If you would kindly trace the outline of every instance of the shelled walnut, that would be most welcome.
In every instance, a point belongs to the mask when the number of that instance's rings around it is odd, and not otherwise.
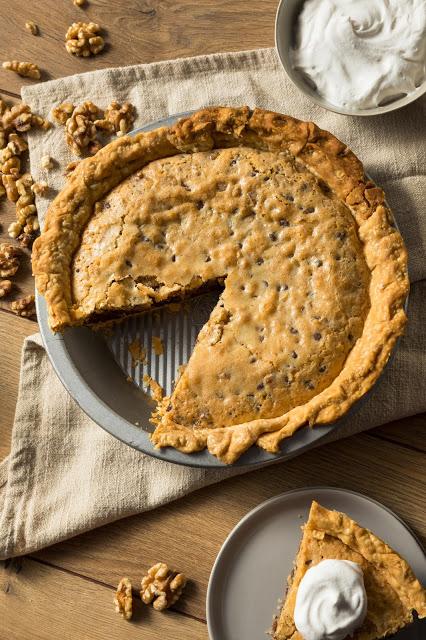
[[[172,572],[165,563],[158,563],[149,569],[147,574],[142,578],[140,595],[142,600],[145,604],[152,604],[154,609],[161,611],[173,605],[180,597],[187,582],[187,579],[184,574]]]
[[[8,278],[15,275],[18,270],[20,262],[18,257],[20,253],[19,249],[15,246],[9,243],[0,243],[0,278]]]
[[[31,317],[36,315],[35,306],[35,295],[29,295],[17,300],[10,303],[10,308],[13,312],[22,317]]]
[[[12,61],[7,61],[3,62],[3,68],[11,71],[16,73],[22,77],[33,79],[40,79],[41,75],[39,67],[35,64],[30,62],[26,62],[14,60]]]
[[[98,54],[104,48],[105,44],[103,37],[99,35],[101,29],[99,25],[92,22],[88,23],[80,22],[76,22],[71,25],[67,31],[65,37],[65,46],[68,52],[74,55],[85,57]]]
[[[13,284],[11,280],[5,279],[0,279],[0,299],[9,295],[13,287]]]
[[[135,110],[133,105],[129,102],[125,102],[121,105],[116,101],[112,101],[105,111],[105,115],[104,117],[106,121],[111,123],[115,132],[116,132],[119,137],[131,130],[135,117]]]
[[[32,184],[31,189],[34,194],[42,197],[48,193],[49,187],[47,183],[43,181],[41,182],[37,182]]]
[[[128,577],[123,577],[120,581],[118,585],[116,593],[114,597],[114,601],[116,612],[120,614],[125,620],[130,620],[132,616],[132,606],[133,602],[132,593],[132,587],[131,582]]]
[[[97,131],[95,123],[103,113],[93,102],[87,101],[75,108],[71,116],[66,122],[65,128],[66,134],[66,140],[68,145],[74,154],[81,155],[91,147],[93,150],[93,145],[97,140]]]
[[[74,104],[70,102],[63,102],[58,105],[52,109],[52,115],[55,121],[59,124],[65,125],[67,121],[71,116],[75,108]]]

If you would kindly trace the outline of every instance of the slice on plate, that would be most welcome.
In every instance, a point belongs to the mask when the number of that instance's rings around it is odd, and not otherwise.
[[[308,570],[325,560],[343,560],[356,563],[362,570],[367,601],[367,611],[364,621],[351,637],[351,640],[377,640],[387,637],[401,629],[413,621],[413,610],[422,618],[426,616],[426,592],[405,560],[374,534],[361,526],[344,513],[328,510],[314,501],[311,507],[309,518],[303,529],[303,535],[298,553],[295,560],[293,573],[289,577],[286,597],[279,616],[274,620],[273,631],[273,640],[305,640],[296,627],[295,620],[295,609],[298,591],[302,581]],[[328,616],[334,603],[330,602],[328,609]]]
[[[325,424],[337,420],[373,385],[383,369],[406,322],[404,303],[408,291],[407,258],[404,244],[384,200],[384,193],[365,176],[362,164],[344,144],[314,124],[260,109],[213,107],[198,112],[170,127],[120,138],[78,164],[67,185],[49,207],[41,237],[34,243],[33,266],[38,291],[46,297],[50,325],[55,332],[80,324],[93,324],[148,310],[217,285],[223,288],[218,304],[200,333],[189,362],[170,397],[163,400],[154,417],[156,429],[151,439],[156,447],[171,446],[188,453],[205,449],[230,464],[255,443],[271,452],[277,452],[281,441],[303,425]]]

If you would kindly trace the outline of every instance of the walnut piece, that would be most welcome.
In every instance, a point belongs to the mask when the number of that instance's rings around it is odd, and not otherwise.
[[[98,24],[92,22],[88,23],[80,22],[76,22],[71,25],[67,31],[65,37],[65,46],[68,52],[74,55],[85,57],[98,54],[104,47],[105,43],[103,37],[97,34],[102,30]]]
[[[13,287],[13,284],[11,280],[3,279],[5,280],[0,280],[0,299],[9,295]]]
[[[14,132],[25,132],[35,126],[44,129],[48,129],[50,126],[50,122],[40,116],[33,114],[29,106],[24,103],[18,103],[10,108],[6,108],[3,112],[1,118],[1,125],[6,134]]]
[[[41,164],[41,168],[48,170],[52,169],[54,165],[53,166],[53,161],[51,157],[47,154],[42,156],[40,162]]]
[[[15,275],[19,267],[19,261],[18,257],[20,253],[19,249],[15,246],[9,243],[0,243],[0,278],[7,278]]]
[[[78,7],[82,7],[85,4],[86,0],[73,0],[73,4]]]
[[[43,196],[47,194],[49,187],[47,183],[43,181],[41,182],[33,183],[31,187],[31,189],[35,195],[39,196]]]
[[[72,102],[63,102],[58,105],[52,109],[52,115],[56,122],[59,124],[65,125],[67,121],[71,116],[74,110],[75,106]]]
[[[149,569],[147,574],[142,578],[140,595],[142,600],[145,604],[152,604],[153,608],[160,611],[170,607],[179,599],[187,582],[187,579],[184,574],[172,572],[165,563],[158,563]]]
[[[23,137],[16,133],[10,133],[8,138],[8,142],[7,147],[13,155],[20,155],[28,149],[28,145],[26,141],[25,141]]]
[[[126,620],[130,620],[132,616],[132,587],[131,582],[128,577],[123,577],[120,581],[118,585],[116,593],[114,597],[115,610]]]
[[[25,23],[25,29],[31,33],[33,35],[37,35],[39,34],[39,30],[37,24],[33,21],[30,20]]]
[[[87,101],[75,108],[71,116],[67,121],[65,126],[66,138],[67,143],[73,153],[77,155],[82,155],[87,150],[94,152],[100,149],[96,143],[100,144],[97,138],[97,131],[94,123],[102,115],[102,111],[93,102]]]
[[[7,197],[11,202],[15,202],[19,199],[19,194],[16,187],[16,177],[12,175],[8,174],[3,174],[2,177],[3,186],[6,192]]]
[[[135,110],[133,105],[129,102],[125,102],[121,105],[116,101],[112,101],[105,111],[104,121],[100,121],[101,123],[105,121],[111,123],[113,129],[119,137],[131,130],[135,117]],[[95,123],[100,129],[102,127],[95,122]]]
[[[13,312],[22,317],[31,317],[36,315],[35,307],[35,295],[29,295],[17,300],[10,303],[10,308]]]
[[[12,61],[7,61],[3,62],[3,68],[14,72],[23,77],[34,79],[40,79],[41,75],[39,67],[35,64],[30,62],[25,62],[14,60]]]

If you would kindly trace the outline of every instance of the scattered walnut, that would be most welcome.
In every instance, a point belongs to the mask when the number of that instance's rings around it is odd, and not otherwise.
[[[54,165],[53,164],[52,158],[48,155],[46,154],[41,157],[41,162],[40,160],[41,166],[42,169],[48,170],[52,169]]]
[[[23,103],[19,103],[5,110],[2,115],[2,126],[6,133],[12,132],[14,130],[20,132],[26,132],[34,126],[40,127],[44,129],[48,129],[50,125],[48,121],[41,117],[32,113],[29,105]]]
[[[31,33],[33,35],[38,35],[39,31],[37,24],[33,21],[27,21],[25,24],[25,29]]]
[[[45,182],[39,182],[32,184],[31,189],[35,195],[39,196],[43,196],[46,195],[49,189],[48,184]]]
[[[140,595],[142,600],[145,604],[152,604],[155,609],[160,611],[170,607],[179,599],[186,584],[187,580],[184,574],[171,572],[165,563],[158,563],[149,569],[147,575],[142,578]]]
[[[12,154],[16,155],[20,155],[28,149],[28,145],[24,138],[16,133],[11,133],[8,138],[8,142],[7,147],[11,152]]]
[[[86,0],[73,0],[73,4],[78,7],[82,7],[85,4]]]
[[[12,202],[16,202],[19,198],[19,194],[16,185],[16,177],[12,175],[8,174],[3,174],[2,179],[3,185],[5,189],[7,198]]]
[[[98,119],[102,112],[94,103],[87,101],[74,109],[72,115],[67,121],[65,127],[67,143],[75,155],[82,155],[84,151],[89,149],[90,144],[97,142],[97,133],[94,121]],[[94,149],[92,144],[90,148]],[[96,147],[95,153],[98,149]]]
[[[4,279],[6,280],[0,280],[0,299],[9,295],[13,287],[13,284],[11,280],[10,280]]]
[[[19,267],[19,261],[18,257],[20,252],[17,247],[9,243],[0,243],[0,278],[8,278],[15,275]]]
[[[70,102],[63,102],[52,109],[52,115],[55,120],[59,124],[65,125],[67,121],[71,116],[74,110],[75,105]]]
[[[66,42],[65,46],[68,52],[74,55],[86,57],[98,54],[104,47],[105,43],[103,37],[97,34],[102,30],[98,24],[92,22],[88,23],[80,22],[76,22],[71,25],[67,31],[65,37]]]
[[[121,105],[116,101],[112,101],[105,111],[104,121],[111,123],[118,136],[124,135],[126,133],[131,130],[135,117],[135,110],[133,105],[129,102],[125,102]]]
[[[31,248],[34,241],[37,235],[36,233],[28,233],[20,232],[17,238],[19,243],[21,247],[27,249]]]
[[[0,165],[0,171],[4,174],[9,174],[14,176],[15,181],[18,177],[20,172],[21,163],[19,157],[13,155],[5,161]]]
[[[8,228],[8,233],[9,237],[14,238],[14,239],[18,237],[22,230],[22,226],[16,221],[11,223]]]
[[[14,72],[23,77],[34,79],[40,79],[41,75],[40,70],[36,64],[29,62],[25,62],[14,60],[12,61],[7,61],[3,62],[3,68]]]
[[[29,295],[25,297],[17,300],[10,303],[10,308],[13,312],[22,317],[31,317],[36,314],[35,307],[35,299],[34,295]]]
[[[120,614],[125,620],[130,620],[132,616],[132,587],[131,582],[128,578],[124,577],[119,582],[115,596],[114,601],[116,612]]]

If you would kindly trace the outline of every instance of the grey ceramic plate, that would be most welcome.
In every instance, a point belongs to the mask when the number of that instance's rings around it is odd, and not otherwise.
[[[49,329],[45,301],[40,295],[36,297],[38,319],[43,340],[51,362],[63,384],[74,399],[93,420],[108,432],[127,444],[143,452],[167,461],[191,466],[206,467],[225,466],[207,451],[186,455],[172,448],[154,449],[148,437],[153,428],[149,420],[153,407],[148,388],[143,380],[143,374],[148,374],[162,385],[166,393],[170,393],[180,365],[187,362],[199,331],[208,318],[219,296],[209,293],[189,301],[178,313],[169,313],[166,308],[142,315],[132,317],[116,325],[112,332],[104,337],[85,327],[70,328],[62,334],[53,334]],[[236,462],[236,466],[260,466],[274,461],[285,460],[317,444],[331,429],[342,427],[351,420],[351,411],[334,425],[319,426],[312,429],[306,427],[299,430],[294,436],[283,443],[280,454],[270,454],[254,446]],[[135,339],[147,348],[147,362],[142,366],[133,362],[128,347]],[[189,112],[174,115],[145,126],[132,132],[146,131],[162,126],[169,126]],[[153,347],[153,336],[160,337],[164,345],[164,355],[157,355]],[[361,400],[355,406],[355,411],[359,408]]]
[[[286,492],[261,504],[246,515],[228,536],[215,562],[210,578],[207,595],[207,623],[211,640],[266,640],[279,599],[283,598],[285,582],[292,569],[293,561],[299,546],[301,534],[300,527],[306,521],[311,503],[314,498],[325,507],[343,511],[362,525],[372,530],[389,544],[407,560],[422,583],[426,585],[426,556],[419,542],[402,520],[383,505],[363,495],[342,489],[322,487],[313,487]],[[426,620],[417,622],[395,636],[395,640],[419,640],[426,638]]]

